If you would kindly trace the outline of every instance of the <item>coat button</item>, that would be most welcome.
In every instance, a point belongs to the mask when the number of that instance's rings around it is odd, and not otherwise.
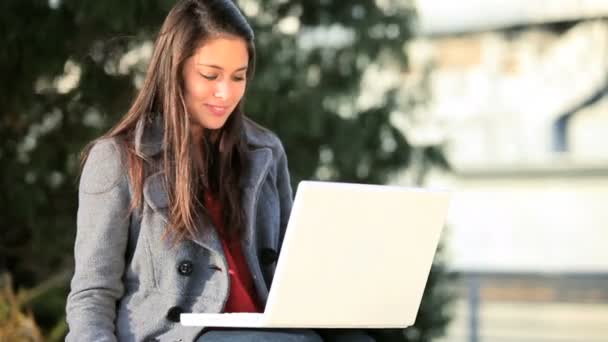
[[[174,306],[169,309],[166,315],[166,317],[169,321],[177,323],[180,322],[180,314],[183,313],[183,309],[182,308],[178,306]]]
[[[183,276],[188,276],[192,274],[193,270],[193,263],[189,261],[183,261],[179,263],[177,269],[178,269],[178,273]]]
[[[277,261],[278,259],[278,253],[274,250],[270,248],[263,248],[260,252],[260,261],[261,261],[263,265],[269,265]]]

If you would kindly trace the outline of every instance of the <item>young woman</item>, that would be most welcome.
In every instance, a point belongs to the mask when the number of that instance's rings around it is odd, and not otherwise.
[[[180,326],[179,315],[183,312],[262,312],[265,303],[292,203],[292,197],[286,156],[279,139],[272,133],[244,117],[242,107],[247,85],[253,74],[255,55],[252,28],[231,0],[184,0],[178,2],[167,16],[158,36],[142,88],[126,115],[106,134],[90,144],[83,157],[84,164],[79,187],[79,203],[75,249],[75,270],[67,303],[68,341],[210,341],[219,340],[322,341],[320,335],[311,330],[210,330]]]

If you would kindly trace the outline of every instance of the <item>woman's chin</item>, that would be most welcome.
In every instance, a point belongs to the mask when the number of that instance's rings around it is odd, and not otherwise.
[[[221,129],[224,125],[225,124],[225,120],[220,123],[215,122],[209,123],[204,124],[205,129],[212,130],[217,130]]]
[[[227,117],[207,117],[200,120],[196,120],[196,123],[202,127],[206,129],[213,130],[217,130],[222,128],[225,124],[227,120]]]

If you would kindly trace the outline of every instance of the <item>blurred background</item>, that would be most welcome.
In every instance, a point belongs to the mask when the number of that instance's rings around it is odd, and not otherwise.
[[[603,206],[608,198],[608,50],[608,2],[600,0],[466,0],[455,2],[432,0],[236,0],[255,29],[259,64],[245,106],[248,115],[278,133],[286,146],[294,188],[301,179],[313,179],[445,188],[454,191],[447,225],[415,326],[406,329],[372,331],[379,341],[608,341],[608,213]],[[0,7],[0,225],[0,341],[61,341],[66,331],[64,307],[72,271],[80,152],[86,143],[105,132],[127,109],[141,83],[156,32],[175,0],[2,0]]]
[[[412,109],[421,122],[411,126],[410,142],[441,143],[446,157],[452,167],[449,173],[434,169],[427,174],[427,185],[443,186],[454,190],[446,239],[449,269],[460,273],[457,299],[445,341],[608,341],[608,213],[605,206],[608,195],[608,42],[608,1],[525,1],[473,0],[452,2],[424,0],[418,2],[418,34],[407,44],[410,63],[409,77],[417,77],[429,96],[424,106]]]

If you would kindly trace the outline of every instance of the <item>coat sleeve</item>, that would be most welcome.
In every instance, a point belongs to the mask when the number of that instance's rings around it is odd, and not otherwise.
[[[118,145],[115,141],[108,139],[97,142],[91,150],[82,172],[79,188],[76,238],[74,250],[75,270],[71,283],[71,290],[67,298],[66,313],[69,331],[65,341],[116,341],[115,331],[116,305],[124,292],[122,278],[125,266],[125,252],[128,238],[130,197],[127,174]]]

